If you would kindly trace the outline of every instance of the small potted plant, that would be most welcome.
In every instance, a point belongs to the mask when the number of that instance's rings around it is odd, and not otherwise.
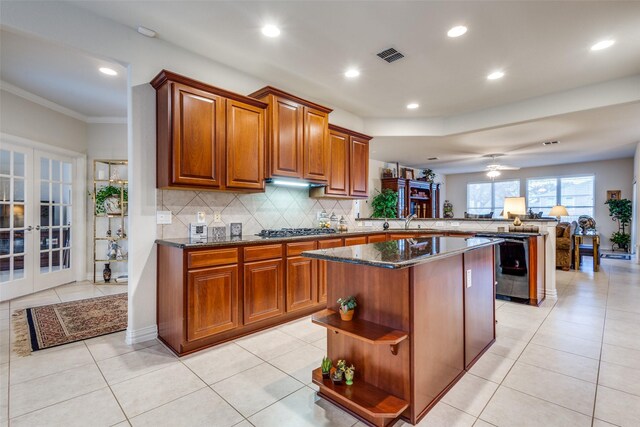
[[[324,379],[329,379],[330,377],[331,370],[332,366],[332,360],[327,357],[324,357],[321,365],[322,375]]]
[[[354,310],[357,305],[356,298],[353,296],[349,296],[345,298],[340,298],[336,301],[339,305],[339,309],[342,320],[347,321],[351,321],[354,314]]]
[[[353,384],[353,380],[355,368],[352,364],[350,367],[345,367],[343,368],[344,376],[346,381],[346,385],[351,385]]]
[[[342,384],[344,368],[346,367],[346,362],[343,360],[338,360],[336,367],[334,371],[331,376],[331,380],[332,380],[334,384]]]

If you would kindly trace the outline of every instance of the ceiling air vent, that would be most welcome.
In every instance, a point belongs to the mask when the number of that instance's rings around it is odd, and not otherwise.
[[[546,146],[555,145],[559,143],[559,141],[545,141],[547,142],[543,142],[542,145]]]
[[[404,55],[393,48],[389,48],[377,54],[377,56],[389,63],[391,63],[400,59],[404,57]]]

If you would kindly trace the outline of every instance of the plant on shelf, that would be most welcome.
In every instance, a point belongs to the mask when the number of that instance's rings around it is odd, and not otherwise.
[[[422,171],[424,176],[425,181],[430,182],[428,183],[433,183],[435,179],[436,175],[436,173],[431,169],[425,169]]]
[[[357,305],[356,298],[353,296],[349,296],[345,298],[340,298],[336,301],[339,305],[339,309],[342,320],[347,321],[351,321],[354,314],[354,310]]]
[[[321,362],[321,367],[323,378],[330,378],[330,374],[332,366],[332,361],[331,359],[327,357],[323,357],[322,364]]]
[[[618,222],[619,231],[613,233],[610,239],[613,243],[612,250],[617,245],[619,249],[627,251],[629,250],[630,236],[626,231],[626,227],[630,224],[632,216],[632,202],[628,199],[611,199],[605,202],[609,207],[609,214],[613,220]]]
[[[396,191],[389,189],[384,189],[374,197],[371,203],[373,209],[372,218],[396,218],[398,213],[398,194]]]
[[[338,360],[336,368],[332,374],[331,376],[331,380],[336,384],[341,384],[342,382],[344,369],[346,366],[346,362],[343,360]]]
[[[354,374],[355,368],[352,364],[350,367],[345,367],[343,368],[344,376],[346,381],[346,385],[352,385],[353,383]]]
[[[99,188],[96,192],[95,197],[95,211],[96,215],[107,214],[119,214],[122,212],[121,197],[123,202],[128,202],[128,191],[126,187],[121,187],[110,185]]]

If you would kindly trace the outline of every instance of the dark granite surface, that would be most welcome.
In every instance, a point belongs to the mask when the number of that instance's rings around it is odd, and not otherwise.
[[[237,246],[256,244],[283,243],[295,241],[314,240],[326,238],[336,238],[363,235],[364,234],[381,234],[386,232],[395,234],[435,233],[449,232],[464,233],[477,233],[485,236],[496,237],[520,237],[539,236],[548,234],[547,232],[531,233],[524,233],[470,230],[458,229],[446,229],[412,228],[407,230],[401,229],[391,229],[387,230],[366,228],[368,229],[358,229],[354,231],[342,232],[325,235],[300,236],[275,238],[265,238],[253,235],[244,235],[238,238],[232,238],[226,235],[224,239],[216,240],[209,240],[205,242],[192,242],[188,238],[160,239],[156,240],[157,244],[182,248],[201,248],[214,247]]]
[[[502,242],[502,239],[484,238],[438,237],[430,238],[413,238],[330,249],[323,249],[303,252],[301,256],[329,261],[357,264],[394,269],[405,268],[444,257],[462,253],[472,249],[493,245]]]
[[[513,223],[513,219],[495,218],[416,218],[411,221],[439,221],[446,222],[469,221],[477,221],[486,222],[497,221],[509,223]],[[558,222],[555,217],[546,217],[548,218],[527,219],[527,218],[521,220],[524,222]],[[355,221],[380,221],[384,222],[386,220],[383,218],[356,218]],[[390,218],[386,221],[404,221],[406,218]]]

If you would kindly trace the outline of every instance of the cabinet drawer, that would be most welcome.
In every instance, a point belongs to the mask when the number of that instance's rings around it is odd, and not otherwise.
[[[416,234],[404,233],[406,234],[390,234],[388,240],[397,240],[408,239],[413,238],[417,236]]]
[[[291,243],[287,244],[287,256],[295,256],[300,255],[303,251],[314,250],[316,249],[316,241],[311,241],[309,242],[303,242]]]
[[[345,246],[359,245],[368,243],[367,242],[367,237],[365,236],[358,236],[360,237],[355,237],[345,238]]]
[[[318,243],[318,249],[322,249],[339,247],[343,246],[343,244],[342,239],[327,239],[325,240],[320,240]]]
[[[236,247],[232,249],[208,250],[189,252],[187,256],[187,265],[189,269],[237,263],[238,261],[238,251]]]
[[[367,242],[370,243],[378,242],[382,242],[386,241],[387,237],[386,234],[379,234],[375,235],[371,235],[367,237]]]
[[[271,259],[276,258],[281,258],[283,253],[281,244],[275,244],[273,245],[268,245],[260,246],[248,247],[244,249],[244,261],[247,262],[263,260]]]

